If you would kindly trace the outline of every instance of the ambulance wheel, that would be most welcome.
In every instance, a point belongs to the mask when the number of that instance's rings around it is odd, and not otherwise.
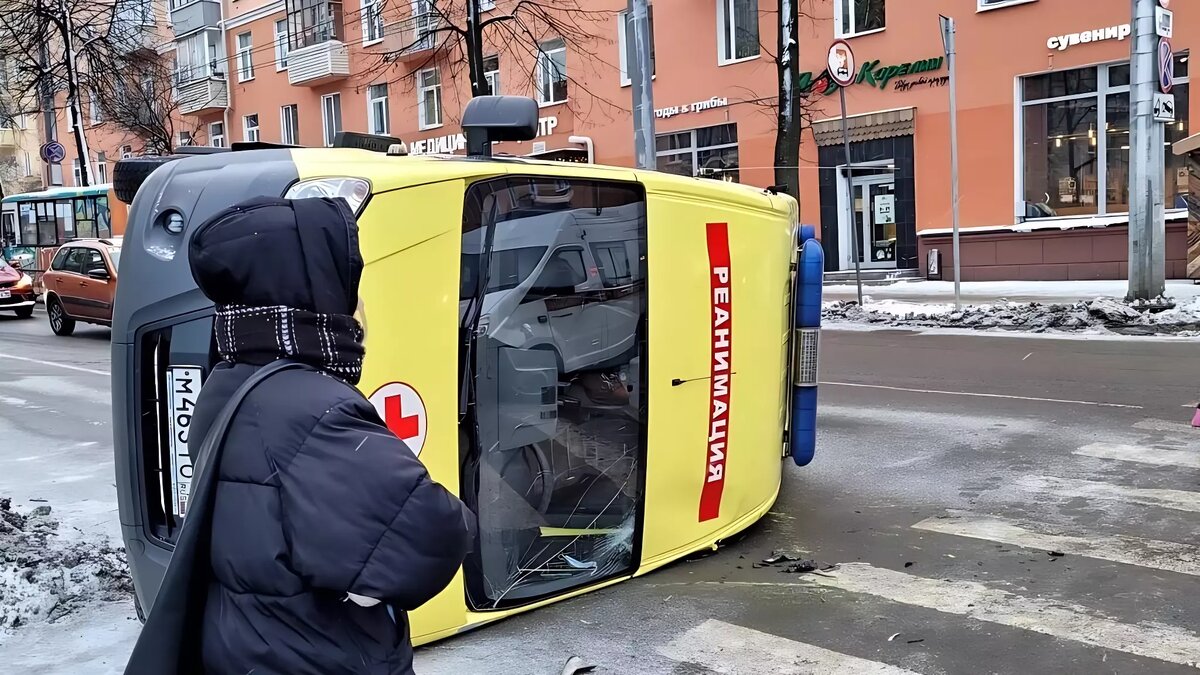
[[[119,160],[113,170],[113,190],[117,198],[125,204],[131,204],[137,191],[146,179],[157,169],[163,165],[182,158],[182,155],[168,155],[166,156],[148,156],[127,158]]]
[[[52,298],[47,301],[47,312],[51,329],[57,336],[69,336],[73,333],[76,324],[75,320],[69,317],[66,313],[60,301],[56,298]]]
[[[17,318],[22,319],[27,319],[32,318],[34,311],[34,307],[26,307],[15,310],[15,314]]]

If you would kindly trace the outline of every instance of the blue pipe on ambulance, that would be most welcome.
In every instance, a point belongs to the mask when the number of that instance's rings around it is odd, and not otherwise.
[[[797,296],[793,304],[793,364],[789,440],[790,453],[797,466],[804,466],[810,463],[815,455],[817,432],[818,345],[819,341],[824,266],[822,246],[815,236],[815,226],[801,225],[799,234],[800,250],[796,289]]]

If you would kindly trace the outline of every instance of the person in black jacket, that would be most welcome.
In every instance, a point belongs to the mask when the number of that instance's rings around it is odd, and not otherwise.
[[[447,490],[432,480],[419,460],[385,425],[369,401],[356,389],[364,353],[362,327],[353,317],[363,265],[354,216],[344,199],[259,199],[229,207],[196,229],[189,248],[191,272],[200,289],[216,306],[214,329],[221,363],[215,367],[198,398],[189,444],[195,454],[223,403],[256,369],[281,358],[307,366],[274,374],[250,392],[231,422],[219,464],[212,516],[209,583],[201,638],[204,672],[216,674],[411,674],[413,656],[405,612],[419,607],[447,586],[464,560],[473,534],[474,516]]]

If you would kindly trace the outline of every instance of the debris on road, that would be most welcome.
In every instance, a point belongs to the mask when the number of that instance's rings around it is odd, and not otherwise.
[[[890,642],[894,641],[895,639],[901,635],[901,633],[897,632],[889,637],[888,640]]]
[[[837,301],[826,303],[822,309],[822,320],[831,322],[862,323],[888,326],[922,328],[958,328],[984,331],[1059,332],[1107,332],[1128,335],[1161,335],[1200,336],[1200,298],[1193,298],[1174,306],[1164,297],[1148,303],[1130,303],[1109,297],[1067,304],[1020,303],[1000,301],[992,304],[970,305],[956,311],[952,305],[928,305],[888,300],[869,303],[862,307],[856,301]]]
[[[1059,558],[1067,555],[1063,552],[1052,550],[1047,552],[1051,558]]]
[[[40,505],[25,515],[12,509],[11,498],[0,498],[0,633],[36,622],[54,622],[75,611],[95,602],[108,601],[131,601],[133,591],[124,549],[93,541],[73,541],[66,545],[57,541],[59,522],[51,517],[52,506]]]
[[[581,658],[577,656],[571,656],[568,660],[561,672],[561,675],[575,675],[581,673],[590,673],[596,668],[596,664],[590,664],[586,662]]]

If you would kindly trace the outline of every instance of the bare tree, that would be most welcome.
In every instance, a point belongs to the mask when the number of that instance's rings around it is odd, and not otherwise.
[[[170,91],[170,66],[157,68],[150,65],[163,59],[154,52],[158,18],[154,13],[156,4],[151,0],[5,0],[0,16],[0,53],[9,61],[10,89],[24,105],[37,100],[37,107],[12,112],[33,113],[41,109],[54,110],[56,97],[65,93],[65,104],[80,162],[80,177],[83,185],[91,184],[90,154],[84,127],[83,94],[88,91],[100,109],[118,113],[130,107],[135,98],[121,85],[132,77],[139,81],[149,74],[156,78],[154,89]],[[161,146],[158,135],[147,132],[147,127],[164,126],[152,118],[171,114],[171,108],[147,106],[144,112],[133,115],[112,114],[114,124],[130,123],[125,130],[147,141],[149,147]],[[48,113],[45,123],[50,130],[56,124],[53,115]]]
[[[506,63],[513,62],[527,65],[528,69],[522,79],[529,90],[535,91],[542,81],[538,72],[539,65],[552,63],[542,46],[547,41],[561,39],[570,51],[570,66],[561,73],[572,91],[566,107],[577,113],[585,113],[598,107],[609,113],[628,108],[605,98],[588,85],[586,74],[616,68],[616,63],[601,50],[601,45],[611,45],[612,41],[598,33],[597,28],[615,17],[614,11],[588,9],[587,0],[517,0],[506,6],[507,12],[495,11],[481,18],[477,0],[427,0],[414,6],[424,11],[384,27],[387,35],[400,37],[387,42],[389,48],[378,54],[378,61],[369,65],[368,72],[378,72],[380,67],[392,67],[409,55],[420,53],[395,80],[415,88],[413,73],[435,65],[441,66],[442,79],[456,85],[447,89],[457,93],[462,79],[467,79],[472,97],[491,93],[485,70],[485,56],[494,56]]]
[[[198,130],[198,119],[181,114],[180,101],[175,90],[173,61],[155,52],[135,51],[120,56],[117,62],[102,68],[92,67],[84,77],[85,85],[99,112],[97,126],[123,133],[137,154],[165,155],[173,153],[183,130],[194,137]]]

